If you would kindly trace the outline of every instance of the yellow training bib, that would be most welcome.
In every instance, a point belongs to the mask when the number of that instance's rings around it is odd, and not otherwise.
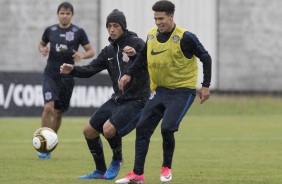
[[[196,87],[198,72],[197,61],[195,55],[190,59],[186,58],[181,50],[180,41],[183,35],[186,30],[177,26],[176,26],[173,32],[168,40],[164,43],[159,43],[156,36],[157,32],[157,28],[153,28],[153,29],[149,31],[147,41],[147,50],[148,66],[148,70],[150,75],[150,79],[151,85],[150,84],[151,92],[155,90],[157,86],[160,86],[172,89],[179,88],[186,88],[195,89]]]

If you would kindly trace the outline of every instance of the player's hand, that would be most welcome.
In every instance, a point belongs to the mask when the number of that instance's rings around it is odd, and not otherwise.
[[[133,47],[127,46],[125,48],[124,46],[123,52],[125,52],[128,56],[132,56],[136,55],[136,51]]]
[[[82,59],[82,55],[78,52],[75,50],[73,50],[73,54],[74,53],[72,56],[74,61],[77,62],[81,61]]]
[[[202,104],[204,102],[209,99],[210,92],[208,87],[202,87],[199,92],[199,96],[201,101],[200,103]]]
[[[68,74],[73,70],[74,66],[73,65],[64,63],[64,65],[63,63],[60,67],[60,73],[63,74]]]
[[[124,75],[119,81],[119,88],[122,92],[123,90],[125,85],[131,80],[131,76],[127,75]]]
[[[40,52],[43,56],[44,57],[48,56],[49,52],[49,48],[46,46],[47,47],[43,47],[39,50]]]

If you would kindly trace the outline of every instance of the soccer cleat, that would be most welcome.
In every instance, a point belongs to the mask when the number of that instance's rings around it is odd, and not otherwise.
[[[104,178],[104,179],[109,180],[111,180],[115,178],[118,174],[123,163],[123,160],[112,160],[112,161],[109,167],[105,173]]]
[[[42,159],[49,159],[51,157],[51,153],[44,153],[38,152],[38,157]]]
[[[144,180],[144,174],[140,175],[135,174],[132,170],[130,173],[129,173],[123,178],[115,181],[116,184],[128,184],[132,183],[137,184],[143,184]]]
[[[96,169],[93,173],[81,176],[79,176],[79,179],[104,179],[104,173],[97,170]]]
[[[172,180],[172,173],[170,168],[166,167],[162,167],[160,180],[162,181],[160,182],[168,182]]]

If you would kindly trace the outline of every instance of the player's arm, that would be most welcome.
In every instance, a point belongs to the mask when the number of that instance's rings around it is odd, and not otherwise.
[[[136,52],[135,48],[134,48],[130,46],[125,46],[123,50],[123,52],[127,54],[129,57],[134,56],[135,56],[137,52]]]
[[[74,61],[78,62],[82,60],[83,59],[87,59],[93,57],[95,55],[94,52],[93,48],[90,43],[89,44],[83,45],[83,50],[84,48],[85,52],[81,53],[75,50],[73,50],[73,54],[72,56],[74,59]]]
[[[133,63],[125,73],[123,77],[120,79],[119,84],[119,89],[123,91],[124,86],[131,80],[131,78],[134,74],[143,70],[147,70],[147,47],[145,46],[143,50],[139,53],[137,53],[137,56]]]
[[[49,53],[49,49],[47,45],[47,43],[45,43],[42,39],[39,43],[38,48],[39,51],[44,57],[48,55]]]
[[[89,63],[87,65],[83,65],[79,66],[80,65],[75,65],[65,64],[61,65],[60,72],[64,74],[68,74],[79,78],[88,78],[98,73],[103,70],[108,69],[108,67],[106,63],[107,59],[105,48],[99,53],[99,54],[96,59],[94,59]]]
[[[60,66],[60,73],[65,74],[70,74],[74,68],[74,66],[70,64],[64,63]]]
[[[200,59],[200,60],[203,64],[203,78],[202,87],[199,92],[199,96],[202,103],[208,99],[210,95],[209,86],[210,86],[211,78],[211,70],[212,60],[209,54],[198,39],[193,33],[189,32],[185,32],[181,41],[181,48],[185,56],[185,57],[190,58],[194,55]]]

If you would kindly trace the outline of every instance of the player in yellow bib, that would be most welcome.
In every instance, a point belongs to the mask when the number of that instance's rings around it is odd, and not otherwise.
[[[208,99],[210,94],[209,88],[211,79],[211,65],[212,61],[210,56],[198,39],[194,34],[176,25],[173,20],[175,7],[172,2],[165,0],[160,0],[153,5],[154,16],[155,22],[157,27],[150,30],[147,37],[147,41],[145,47],[137,57],[133,65],[127,71],[118,83],[121,90],[128,83],[138,70],[147,67],[150,77],[150,86],[152,93],[144,108],[136,128],[135,159],[133,171],[129,173],[123,178],[115,181],[116,183],[123,184],[131,182],[140,183],[144,183],[144,169],[145,161],[149,146],[151,136],[159,123],[162,119],[161,132],[163,140],[163,161],[161,169],[161,174],[160,178],[161,182],[169,182],[172,178],[172,163],[175,146],[174,132],[178,131],[179,125],[182,119],[194,101],[196,94],[196,87],[198,71],[197,62],[196,58],[199,58],[203,65],[203,77],[202,87],[199,92],[199,96],[202,103]]]

